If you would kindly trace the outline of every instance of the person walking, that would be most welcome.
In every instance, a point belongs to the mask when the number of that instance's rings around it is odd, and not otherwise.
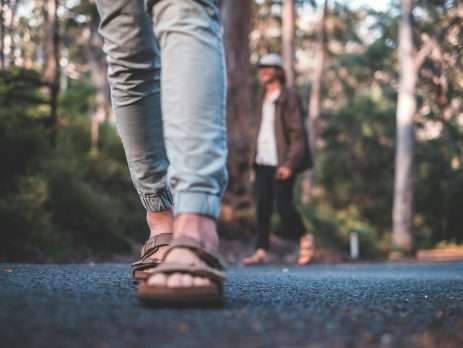
[[[298,261],[298,265],[305,265],[311,262],[314,251],[314,235],[308,234],[302,220],[293,203],[293,192],[296,176],[300,172],[311,167],[312,163],[303,120],[303,110],[300,98],[296,92],[285,86],[286,81],[282,58],[276,54],[266,54],[259,62],[259,80],[264,89],[257,113],[257,132],[254,137],[253,142],[252,162],[255,200],[256,200],[257,234],[257,250],[253,255],[243,260],[244,265],[266,263],[269,246],[270,223],[274,204],[286,228],[286,236],[299,241],[300,250]]]
[[[107,56],[109,81],[117,125],[124,147],[132,179],[147,215],[150,237],[143,247],[141,259],[134,264],[134,278],[139,281],[138,294],[139,299],[165,304],[176,303],[218,303],[223,301],[224,265],[218,252],[219,242],[216,225],[222,197],[228,181],[226,167],[227,147],[225,115],[226,78],[219,8],[217,0],[96,0],[97,8],[101,18],[100,32],[104,39],[104,50]]]

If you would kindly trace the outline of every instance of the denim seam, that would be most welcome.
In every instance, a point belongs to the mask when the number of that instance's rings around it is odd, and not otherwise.
[[[171,193],[169,189],[165,189],[155,194],[145,194],[139,193],[139,196],[144,207],[147,210],[155,212],[167,210],[173,206],[173,198]]]
[[[221,204],[220,203],[220,195],[215,194],[202,191],[195,191],[189,190],[187,191],[180,191],[175,193],[175,205],[174,209],[176,215],[180,213],[192,213],[203,214],[211,217],[215,219],[219,217],[220,213]]]

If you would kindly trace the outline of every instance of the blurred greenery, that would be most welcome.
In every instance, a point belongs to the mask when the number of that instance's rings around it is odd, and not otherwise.
[[[4,106],[0,111],[0,154],[4,162],[1,172],[0,221],[1,228],[0,259],[29,261],[40,260],[79,260],[91,254],[104,256],[114,253],[126,253],[130,251],[129,238],[141,239],[146,231],[137,195],[133,191],[119,138],[111,125],[104,125],[100,133],[98,154],[90,152],[90,124],[88,120],[88,108],[95,93],[80,85],[72,86],[62,95],[60,103],[63,125],[59,132],[56,147],[50,147],[50,129],[46,127],[47,107],[40,92],[40,77],[35,71],[13,69],[0,72],[0,99]]]
[[[0,170],[0,261],[73,261],[131,252],[133,241],[142,242],[147,232],[144,213],[130,179],[122,146],[116,129],[109,119],[110,112],[98,120],[99,110],[109,111],[109,88],[106,82],[106,63],[98,30],[99,20],[94,1],[63,2],[59,16],[61,76],[58,113],[59,121],[54,129],[50,124],[50,107],[43,75],[51,58],[44,55],[48,31],[45,1],[32,12],[24,10],[11,14],[20,18],[17,28],[8,27],[7,37],[19,37],[18,42],[11,41],[10,54],[4,56],[6,69],[0,71],[0,153],[3,163]],[[391,211],[393,199],[398,69],[398,48],[399,1],[391,1],[383,13],[370,8],[359,8],[337,1],[329,4],[326,27],[327,31],[326,59],[322,87],[322,113],[319,122],[319,147],[315,160],[315,185],[310,206],[300,204],[302,175],[296,189],[296,201],[310,232],[316,235],[320,247],[348,252],[350,234],[355,231],[359,235],[361,256],[371,258],[384,257],[391,249]],[[433,38],[437,38],[432,52],[425,57],[418,76],[415,157],[415,214],[414,228],[417,248],[461,244],[463,240],[463,142],[463,61],[461,57],[462,28],[456,0],[416,0],[415,5],[414,35],[418,51]],[[298,1],[295,45],[297,85],[306,104],[310,93],[314,58],[321,2]],[[264,53],[281,51],[281,1],[256,1],[250,39],[251,63]],[[240,238],[249,242],[254,236],[254,212],[248,196],[229,192],[227,204],[235,209],[218,225],[223,238]],[[94,120],[99,122],[98,143],[92,143],[91,128]],[[273,222],[273,231],[284,236],[284,228],[276,215]],[[257,94],[258,82],[254,75],[252,97]]]

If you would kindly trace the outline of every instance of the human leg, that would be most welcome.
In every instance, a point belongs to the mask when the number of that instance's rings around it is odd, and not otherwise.
[[[275,168],[268,166],[261,166],[257,165],[255,169],[254,192],[256,207],[256,223],[257,235],[256,252],[251,256],[243,260],[243,263],[248,265],[260,263],[265,263],[268,249],[269,249],[269,238],[272,212],[273,210],[273,182],[275,174]]]
[[[276,168],[267,166],[256,166],[256,176],[254,186],[254,190],[256,205],[256,224],[258,237],[256,247],[259,249],[269,250],[269,238],[271,223],[271,218],[273,210],[273,197],[274,193],[273,186],[273,182]]]
[[[274,182],[275,198],[277,210],[285,227],[286,233],[289,238],[297,239],[306,234],[306,231],[300,215],[296,209],[293,201],[294,177],[291,178],[286,180],[275,180]]]
[[[163,67],[162,80],[162,102],[166,148],[170,163],[168,172],[169,182],[174,192],[174,240],[183,237],[187,237],[206,242],[214,248],[218,249],[218,239],[215,221],[219,214],[221,197],[227,184],[226,161],[225,92],[225,74],[223,48],[219,19],[219,10],[214,1],[184,0],[163,0],[149,3],[148,9],[152,11],[155,32],[161,47],[161,59]],[[157,274],[149,279],[148,284],[153,286],[182,287],[202,286],[210,281],[206,278],[194,277],[187,273],[178,272],[171,274]],[[165,259],[165,263],[203,264],[202,260],[187,248],[177,248],[170,252]]]
[[[173,201],[166,179],[168,162],[165,150],[162,122],[160,86],[160,54],[158,45],[152,32],[151,20],[147,14],[142,0],[127,1],[121,0],[97,0],[97,6],[101,17],[100,32],[104,39],[104,50],[107,56],[108,66],[108,76],[111,88],[112,99],[117,125],[124,147],[132,179],[143,205],[147,211],[157,212],[166,210],[172,207]]]
[[[150,231],[150,238],[158,235],[172,232],[173,215],[172,211],[173,199],[167,184],[167,172],[168,162],[165,149],[162,123],[160,85],[160,57],[159,46],[152,31],[152,23],[142,0],[127,1],[123,0],[97,0],[96,4],[101,18],[100,32],[104,39],[104,50],[107,56],[108,66],[108,76],[111,88],[112,99],[117,125],[124,147],[133,183],[147,212],[147,220]],[[160,259],[163,255],[164,245],[146,260]],[[145,247],[144,251],[152,251],[152,248]],[[153,248],[157,246],[148,240]]]
[[[293,193],[295,181],[294,177],[287,180],[276,180],[274,184],[275,188],[276,203],[278,212],[286,229],[287,237],[298,240],[300,248],[298,264],[303,265],[310,263],[314,254],[314,239],[313,235],[307,233],[307,232],[300,215],[296,209],[293,202]]]

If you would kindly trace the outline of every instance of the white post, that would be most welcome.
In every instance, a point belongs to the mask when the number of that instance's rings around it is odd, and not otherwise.
[[[352,232],[350,235],[350,255],[353,260],[354,258],[354,260],[359,258],[359,242],[358,235],[356,232]]]

